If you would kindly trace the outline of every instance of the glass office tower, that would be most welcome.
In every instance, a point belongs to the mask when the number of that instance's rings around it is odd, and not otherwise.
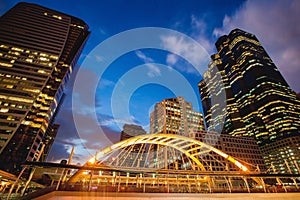
[[[63,91],[73,69],[79,57],[84,44],[89,34],[88,27],[86,23],[79,19],[38,5],[26,3],[19,3],[0,18],[0,131],[0,168],[13,173],[17,173],[20,169],[20,164],[26,160],[34,160],[40,148],[42,143],[49,143],[49,135],[46,134],[47,130],[60,103],[63,95]],[[50,140],[54,138],[50,136]]]
[[[266,164],[271,165],[276,156],[269,155],[271,148],[263,148],[275,142],[272,147],[276,152],[279,148],[278,141],[294,136],[299,137],[300,133],[300,104],[295,93],[290,88],[267,53],[258,40],[253,34],[237,29],[231,31],[229,35],[222,36],[217,40],[216,45],[218,52],[211,57],[214,64],[210,66],[204,76],[215,77],[215,70],[222,74],[222,78],[224,83],[227,99],[227,110],[225,114],[225,123],[222,132],[237,136],[250,136],[255,138],[261,147],[266,159]],[[210,105],[210,93],[215,91],[207,91],[208,83],[201,81],[198,86],[202,100],[205,117],[209,128],[214,129],[214,125],[218,124],[217,119],[211,119],[209,115],[213,109],[217,109],[217,105]],[[299,161],[300,150],[294,149],[294,154],[298,150],[298,155],[291,156],[290,159]],[[285,164],[283,163],[276,169],[284,168]],[[295,164],[294,169],[298,168]]]

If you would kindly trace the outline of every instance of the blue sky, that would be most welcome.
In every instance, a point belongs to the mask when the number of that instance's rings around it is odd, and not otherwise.
[[[82,86],[82,93],[72,93],[73,83],[78,77],[74,74],[66,91],[67,96],[56,121],[61,125],[59,132],[50,154],[56,160],[68,157],[71,147],[75,144],[75,162],[83,163],[87,158],[97,150],[118,140],[120,129],[117,125],[121,126],[125,123],[135,123],[142,126],[147,130],[149,126],[149,114],[154,104],[165,98],[173,97],[182,92],[175,93],[175,87],[180,85],[174,77],[181,77],[186,80],[194,91],[197,100],[188,95],[184,97],[195,105],[201,105],[199,95],[197,91],[197,84],[201,79],[201,75],[190,62],[172,53],[178,51],[192,60],[199,61],[199,55],[189,52],[189,44],[184,40],[180,41],[170,37],[166,38],[165,45],[169,51],[158,49],[140,49],[129,52],[117,58],[104,72],[101,77],[97,77],[98,63],[106,59],[100,54],[93,54],[92,50],[103,42],[115,35],[131,29],[147,27],[160,27],[178,31],[194,39],[204,48],[208,56],[216,52],[214,44],[218,37],[224,34],[228,34],[233,28],[240,28],[255,34],[261,42],[293,90],[300,93],[300,54],[300,20],[300,1],[279,0],[269,1],[254,0],[250,1],[230,0],[225,1],[219,0],[204,1],[196,0],[179,1],[175,0],[151,0],[147,1],[129,0],[108,0],[104,1],[91,0],[87,1],[81,0],[72,1],[64,0],[36,0],[31,2],[81,18],[90,26],[91,35],[86,45],[78,64],[90,63],[88,71],[83,71],[86,75],[87,84]],[[130,93],[127,105],[123,104],[121,94],[115,93],[117,86],[128,85],[142,77],[136,72],[125,83],[125,77],[138,68],[139,65],[148,77],[146,82],[140,84],[138,88]],[[83,106],[78,110],[72,109],[72,99],[83,99],[89,92],[88,84],[96,84],[95,101],[95,107]],[[110,142],[103,142],[101,137],[95,136],[95,131],[92,127],[91,112],[96,112],[98,122]],[[0,2],[0,11],[1,15],[19,1],[11,1],[5,0]],[[164,77],[158,80],[169,79],[174,82],[174,88],[150,81],[157,76]],[[79,130],[73,123],[73,113],[80,116],[85,124],[84,130]],[[131,116],[113,115],[113,108],[122,108],[122,106],[127,107]],[[196,109],[202,111],[201,106]],[[165,72],[169,75],[162,76]]]

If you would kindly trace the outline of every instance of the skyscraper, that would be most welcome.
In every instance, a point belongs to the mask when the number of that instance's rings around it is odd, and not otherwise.
[[[26,3],[19,3],[0,18],[0,130],[0,168],[11,172],[16,173],[20,170],[20,164],[26,160],[33,160],[41,145],[47,137],[46,131],[62,99],[63,91],[73,69],[79,57],[84,44],[89,34],[88,27],[86,23],[79,19],[38,5]]]
[[[179,97],[173,98],[166,99],[161,102],[157,103],[154,108],[150,115],[150,133],[156,133],[177,134],[182,135],[188,137],[191,130],[196,131],[204,130],[204,123],[203,116],[201,112],[194,111],[190,102],[186,102],[183,97]]]
[[[272,143],[276,144],[283,139],[293,136],[299,137],[300,133],[300,104],[294,92],[290,88],[267,53],[254,35],[238,29],[234,29],[229,35],[224,35],[217,40],[216,45],[218,52],[212,56],[212,64],[204,76],[215,77],[214,71],[220,71],[225,87],[227,99],[227,110],[225,114],[225,120],[223,132],[238,136],[248,136],[255,137],[265,156],[269,154],[264,147]],[[219,106],[210,104],[210,92],[216,91],[207,91],[208,83],[201,81],[198,85],[203,104],[205,117],[208,122],[208,126],[213,129],[218,119],[211,119],[209,114]],[[299,161],[300,155],[290,157],[290,159]],[[274,150],[279,150],[279,145],[272,145]],[[266,164],[271,165],[270,159],[266,159]]]
[[[209,64],[208,69],[203,75],[203,80],[199,82],[198,86],[200,94],[202,101],[203,110],[205,118],[206,124],[208,130],[226,133],[231,133],[231,135],[242,135],[245,133],[245,129],[244,125],[241,121],[241,119],[237,104],[233,95],[228,78],[225,73],[225,70],[222,64],[219,54],[215,54],[211,56],[212,60]],[[215,95],[216,98],[222,99],[222,93],[218,92],[222,89],[220,88],[224,89],[226,97],[224,100],[226,101],[224,107],[217,103],[212,106],[212,95]],[[219,82],[222,81],[222,83]]]
[[[202,113],[194,110],[190,102],[186,102],[183,97],[179,97],[173,98],[166,99],[156,104],[153,110],[150,115],[150,133],[178,134],[183,136],[190,137],[192,133],[204,130],[204,121]],[[164,147],[152,145],[149,149],[151,155],[149,165],[154,168],[172,168],[177,169],[181,167],[179,166],[186,163],[181,161],[167,159],[172,157],[177,158],[179,153],[172,148]]]

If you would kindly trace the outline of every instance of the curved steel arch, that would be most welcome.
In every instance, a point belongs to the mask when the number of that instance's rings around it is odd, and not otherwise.
[[[171,134],[146,134],[130,138],[126,140],[121,141],[103,149],[98,152],[95,157],[91,158],[88,162],[90,163],[94,163],[100,160],[109,154],[115,151],[134,144],[146,144],[144,143],[152,144],[156,144],[163,145],[174,148],[185,154],[185,155],[191,159],[199,166],[201,170],[206,171],[203,165],[197,157],[202,154],[212,151],[226,159],[235,165],[240,169],[245,172],[249,171],[247,167],[242,164],[231,156],[225,153],[220,150],[198,140],[197,140],[179,135]],[[192,153],[196,151],[197,149],[197,153]]]
[[[175,148],[186,155],[196,163],[201,170],[205,171],[206,169],[197,157],[202,154],[212,151],[226,159],[235,165],[240,169],[245,172],[250,172],[248,168],[235,159],[231,156],[225,153],[220,150],[202,142],[197,140],[179,135],[171,134],[163,134],[157,133],[159,134],[147,134],[134,137],[121,141],[103,149],[98,152],[95,156],[84,164],[87,165],[98,163],[102,160],[101,159],[118,150],[131,145],[138,144],[156,144],[163,145]],[[68,182],[74,182],[77,178],[84,170],[79,170],[70,178]]]

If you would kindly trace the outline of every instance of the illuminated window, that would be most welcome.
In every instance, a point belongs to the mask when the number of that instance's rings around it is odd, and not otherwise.
[[[12,67],[13,65],[8,63],[0,62],[0,66],[8,67]]]
[[[14,87],[14,85],[6,85],[6,88],[10,88],[10,89]]]
[[[31,59],[27,58],[26,61],[27,62],[28,62],[32,63],[33,61],[33,59]]]
[[[11,49],[15,51],[18,51],[23,52],[24,50],[20,48],[12,47]]]
[[[5,113],[6,113],[10,110],[7,108],[2,108],[1,107],[0,112]]]
[[[57,60],[58,58],[58,56],[51,55],[50,58],[53,59]]]
[[[43,70],[38,70],[38,74],[39,73],[45,74],[46,72]]]
[[[53,17],[58,19],[61,20],[63,18],[61,16],[53,15]]]
[[[49,59],[44,57],[40,57],[39,59],[43,61],[49,61]]]
[[[6,48],[4,49],[10,48],[8,46],[4,45],[0,45],[0,48]]]

